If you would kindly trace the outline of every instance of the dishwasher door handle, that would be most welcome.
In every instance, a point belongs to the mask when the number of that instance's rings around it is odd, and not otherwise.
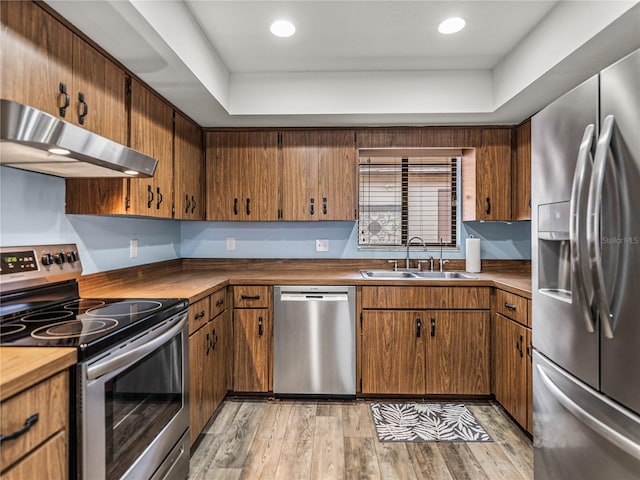
[[[294,302],[317,301],[337,302],[341,301],[348,302],[348,297],[347,293],[328,293],[330,294],[322,293],[282,293],[280,297],[280,301],[285,302]]]

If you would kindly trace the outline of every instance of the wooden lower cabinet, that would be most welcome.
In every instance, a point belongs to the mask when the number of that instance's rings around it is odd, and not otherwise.
[[[524,326],[496,312],[494,319],[494,370],[495,394],[496,398],[501,404],[523,428],[530,432],[532,431],[532,405],[531,400],[532,396],[531,361],[530,356],[531,330]]]
[[[437,310],[364,310],[362,314],[362,394],[490,394],[489,371],[489,311]]]
[[[3,401],[0,405],[0,423],[2,435],[8,435],[24,427],[26,419],[38,413],[38,420],[23,434],[17,438],[3,441],[0,451],[0,478],[5,479],[21,479],[44,478],[67,479],[69,467],[68,447],[69,397],[69,375],[67,371],[63,371]]]
[[[189,376],[190,390],[189,395],[190,417],[190,433],[192,445],[226,395],[229,389],[228,372],[230,357],[230,339],[229,310],[224,310],[209,321],[201,322],[201,315],[209,316],[210,299],[206,298],[195,303],[190,308],[190,325],[198,325],[197,329],[189,337]],[[217,297],[218,293],[213,293],[210,298]]]
[[[237,392],[266,392],[270,390],[270,379],[272,332],[269,308],[247,309],[235,308],[234,313],[234,361],[233,390]]]

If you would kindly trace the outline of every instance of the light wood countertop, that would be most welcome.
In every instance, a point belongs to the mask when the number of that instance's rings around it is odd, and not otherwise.
[[[21,391],[75,364],[77,360],[76,348],[38,347],[0,347],[0,400],[4,400]]]

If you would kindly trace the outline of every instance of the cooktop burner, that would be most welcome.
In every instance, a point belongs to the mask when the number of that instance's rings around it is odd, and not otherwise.
[[[179,299],[91,299],[78,298],[66,300],[44,308],[36,308],[3,316],[0,325],[0,346],[43,346],[74,347],[78,348],[78,359],[87,358],[130,336],[151,326],[187,308],[189,302]]]
[[[118,321],[114,319],[103,318],[95,320],[74,320],[45,325],[36,329],[31,332],[31,336],[36,339],[63,338],[72,338],[79,337],[84,335],[101,333],[114,328],[118,325]]]

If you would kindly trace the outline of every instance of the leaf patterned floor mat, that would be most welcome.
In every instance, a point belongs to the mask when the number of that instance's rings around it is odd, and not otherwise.
[[[464,404],[444,403],[371,403],[371,409],[376,430],[379,441],[384,442],[490,442],[493,441]]]

